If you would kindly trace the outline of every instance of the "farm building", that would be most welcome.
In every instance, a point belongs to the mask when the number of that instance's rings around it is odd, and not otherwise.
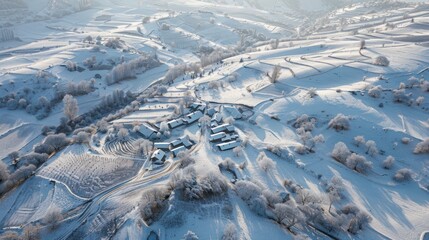
[[[151,157],[151,161],[155,163],[161,164],[165,161],[166,157],[166,153],[163,150],[159,149],[157,150],[153,153]]]
[[[179,146],[181,147],[178,147],[174,149],[171,150],[171,154],[172,153],[174,157],[178,157],[177,156],[180,152],[188,150],[183,146]]]
[[[154,146],[156,149],[169,150],[170,144],[171,143],[165,142],[157,142],[159,143],[154,143]]]
[[[222,132],[219,132],[221,133],[213,134],[211,135],[209,139],[211,142],[218,141],[219,141],[227,136],[226,133]]]
[[[168,122],[167,123],[170,129],[173,129],[178,127],[184,125],[184,122],[182,118],[178,118],[180,119],[175,119]]]
[[[224,151],[226,151],[232,149],[241,145],[242,144],[238,141],[231,141],[229,142],[223,143],[216,145],[219,149],[219,150]]]
[[[152,139],[156,138],[158,132],[155,128],[150,125],[146,123],[143,123],[140,127],[138,132],[143,135],[143,137],[148,139]]]
[[[233,132],[235,131],[235,127],[229,124],[225,124],[215,127],[211,128],[212,135],[213,134],[214,134],[222,132]]]
[[[184,119],[187,124],[191,124],[197,121],[204,116],[202,112],[198,111],[192,113],[187,115],[185,119]]]

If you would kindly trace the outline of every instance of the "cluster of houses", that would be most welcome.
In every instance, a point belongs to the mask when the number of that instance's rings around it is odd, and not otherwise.
[[[186,135],[170,142],[158,142],[154,143],[154,147],[156,150],[152,153],[151,160],[156,164],[163,164],[167,157],[171,156],[176,157],[180,152],[185,151],[191,148],[195,143]],[[169,155],[167,154],[170,153]]]
[[[224,122],[223,115],[219,112],[220,107],[209,107],[204,103],[193,103],[190,107],[185,110],[184,116],[176,119],[173,119],[167,122],[169,129],[174,129],[185,125],[189,125],[199,121],[204,115],[211,117],[210,130],[211,131],[210,142],[215,143],[217,148],[222,151],[229,150],[241,145],[238,135],[235,130],[235,127],[230,124],[225,124]],[[157,150],[152,154],[151,159],[154,163],[162,164],[168,156],[168,152],[175,158],[179,152],[184,151],[191,148],[194,144],[189,138],[188,136],[185,136],[170,142],[158,142],[154,143],[154,148]],[[158,126],[147,123],[143,123],[140,127],[139,132],[144,138],[149,139],[153,141],[159,139],[161,136]],[[233,106],[222,106],[222,110],[226,112],[235,119],[238,119],[242,117],[240,111]]]

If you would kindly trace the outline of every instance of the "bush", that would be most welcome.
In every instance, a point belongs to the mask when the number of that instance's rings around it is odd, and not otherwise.
[[[338,131],[344,130],[348,130],[350,128],[349,117],[346,116],[342,114],[338,114],[337,116],[332,119],[329,123],[329,127],[332,128],[336,129]]]
[[[429,138],[426,139],[422,142],[418,143],[415,148],[414,151],[415,154],[428,153],[429,153]]]
[[[365,173],[372,169],[372,162],[368,161],[365,157],[354,153],[352,153],[346,160],[346,166],[360,173]]]
[[[354,139],[354,141],[355,145],[359,147],[361,145],[365,144],[366,142],[364,136],[356,136]]]
[[[378,86],[371,87],[368,92],[368,95],[374,98],[380,98],[381,96],[382,89],[381,86],[378,85]]]
[[[7,165],[1,160],[0,161],[0,183],[2,183],[8,180],[10,175],[9,172]]]
[[[237,232],[237,227],[232,223],[228,223],[225,228],[221,239],[224,240],[237,240],[239,239],[238,230]]]
[[[403,169],[398,170],[394,176],[394,180],[399,182],[408,181],[412,179],[413,175],[413,174],[412,170],[407,168],[403,168]]]
[[[58,151],[67,146],[70,144],[70,139],[68,139],[64,133],[59,133],[61,134],[55,134],[47,136],[44,140],[41,146],[44,146],[49,150],[45,151],[34,151],[37,153],[47,153],[48,155],[54,152],[54,151]]]
[[[90,134],[86,132],[80,132],[75,136],[74,137],[74,142],[80,144],[85,144],[89,143],[90,139]]]
[[[198,236],[193,232],[188,230],[188,232],[183,236],[182,240],[199,240]]]
[[[69,60],[70,61],[66,61],[65,65],[68,71],[72,72],[77,70],[77,65],[76,63]]]
[[[59,208],[55,206],[51,206],[45,216],[42,221],[45,225],[48,225],[50,230],[53,230],[57,228],[61,220],[62,222],[63,218],[63,217],[61,213],[62,210]]]
[[[395,162],[395,158],[392,156],[388,156],[383,162],[383,168],[387,169],[391,169],[393,166]]]
[[[339,162],[343,163],[343,165],[346,161],[346,160],[351,154],[350,150],[348,148],[345,143],[341,142],[338,142],[334,147],[334,148],[331,154],[332,157]]]
[[[366,153],[370,155],[370,156],[374,156],[378,154],[378,150],[375,142],[376,141],[370,140],[368,141],[367,141],[365,145],[366,145],[367,149]]]
[[[263,152],[261,152],[258,156],[257,161],[260,168],[266,172],[270,171],[276,168],[276,163]]]
[[[148,223],[149,224],[154,220],[166,205],[166,199],[169,194],[169,193],[165,188],[161,187],[153,187],[143,193],[141,199],[139,207],[142,219]]]
[[[374,63],[375,65],[384,66],[388,66],[390,65],[390,61],[386,58],[388,57],[383,56],[379,56],[375,58]]]

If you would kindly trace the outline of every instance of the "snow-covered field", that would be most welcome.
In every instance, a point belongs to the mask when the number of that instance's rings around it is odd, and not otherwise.
[[[348,5],[334,1],[230,1],[157,1],[21,0],[12,2],[0,0],[0,179],[0,239],[420,239],[427,239],[429,234],[429,70],[429,4],[380,1],[365,1]]]

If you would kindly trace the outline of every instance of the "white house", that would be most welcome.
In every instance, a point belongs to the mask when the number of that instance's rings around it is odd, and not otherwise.
[[[166,154],[163,150],[159,149],[157,150],[153,153],[151,157],[151,161],[158,164],[162,164],[165,160],[166,156]]]
[[[170,143],[166,142],[156,142],[158,143],[154,143],[154,146],[156,149],[169,150]]]
[[[202,112],[198,111],[192,113],[187,115],[185,119],[184,119],[187,124],[191,124],[197,121],[204,116]]]
[[[224,125],[220,125],[216,127],[212,128],[211,129],[212,134],[214,134],[222,132],[233,132],[235,131],[235,127],[229,124],[222,124]]]
[[[218,141],[222,139],[227,136],[227,134],[223,132],[219,132],[221,133],[213,134],[211,135],[209,139],[211,142]]]
[[[182,118],[178,118],[180,119],[175,119],[168,122],[167,123],[170,129],[173,129],[178,127],[184,125],[184,122]]]
[[[226,151],[232,149],[241,145],[242,144],[238,141],[231,141],[229,142],[223,143],[216,145],[221,151]]]
[[[175,148],[171,150],[171,154],[172,153],[174,157],[178,157],[177,156],[180,152],[188,150],[184,147],[186,146],[181,146],[176,148]]]

